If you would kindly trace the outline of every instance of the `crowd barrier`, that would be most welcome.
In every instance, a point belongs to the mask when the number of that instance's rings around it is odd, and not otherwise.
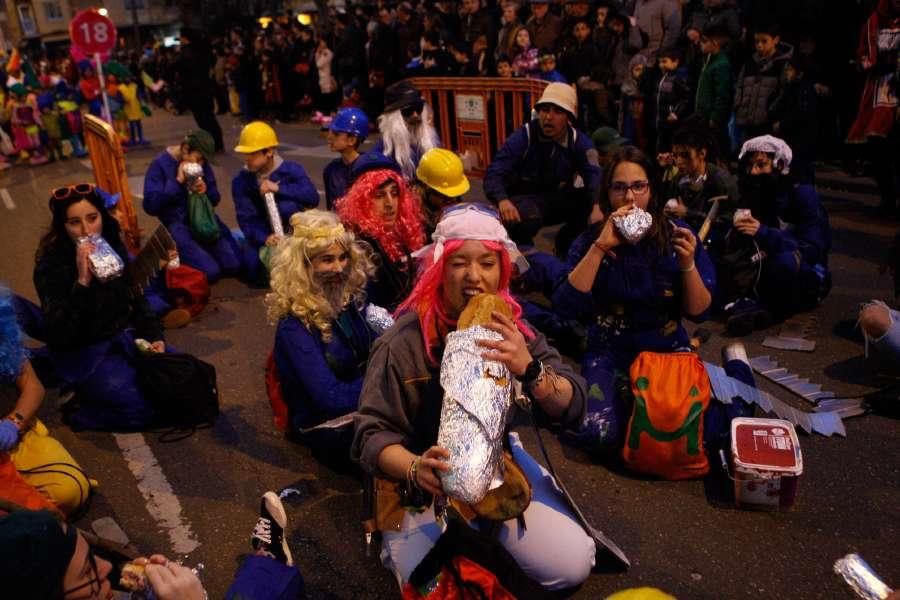
[[[476,177],[483,176],[491,157],[511,133],[530,119],[533,105],[539,98],[548,82],[542,80],[480,77],[415,77],[410,79],[434,111],[435,124],[444,146],[472,159],[464,161],[467,174]]]
[[[130,252],[135,253],[140,249],[140,233],[129,187],[124,155],[119,138],[110,124],[99,118],[89,114],[84,114],[84,131],[85,143],[89,152],[94,174],[95,184],[110,194],[120,194],[120,198],[112,213],[119,221],[125,242]]]

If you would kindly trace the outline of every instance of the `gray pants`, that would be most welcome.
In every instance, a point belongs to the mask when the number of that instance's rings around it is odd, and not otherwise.
[[[533,488],[533,499],[524,514],[527,529],[521,529],[518,520],[506,521],[501,527],[498,540],[511,554],[523,570],[533,579],[550,590],[559,590],[577,586],[587,579],[595,562],[595,544],[575,519],[550,474],[525,451],[516,433],[510,433],[510,442],[515,460],[521,466]],[[381,559],[386,568],[392,571],[402,587],[442,533],[442,525],[436,522],[432,507],[420,514],[405,513],[399,532],[384,532]]]

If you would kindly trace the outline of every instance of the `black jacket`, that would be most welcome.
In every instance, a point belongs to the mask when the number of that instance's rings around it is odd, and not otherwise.
[[[49,346],[59,348],[76,348],[86,346],[112,337],[129,327],[135,328],[137,336],[151,342],[163,339],[163,332],[159,320],[151,310],[143,295],[133,289],[128,273],[104,283],[94,278],[87,288],[77,283],[78,274],[75,259],[75,247],[67,240],[60,240],[41,254],[35,267],[33,279],[46,321],[47,341]],[[121,256],[125,256],[124,248],[115,248]]]

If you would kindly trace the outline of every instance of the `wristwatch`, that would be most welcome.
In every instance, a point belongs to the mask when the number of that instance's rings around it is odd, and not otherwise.
[[[518,378],[522,385],[527,388],[533,384],[543,375],[544,367],[541,361],[535,358],[526,368],[525,372],[520,376]]]

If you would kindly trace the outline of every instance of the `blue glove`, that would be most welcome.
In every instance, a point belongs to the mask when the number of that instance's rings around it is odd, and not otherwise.
[[[0,423],[0,451],[10,451],[19,443],[20,432],[17,426],[9,419],[3,419]]]

